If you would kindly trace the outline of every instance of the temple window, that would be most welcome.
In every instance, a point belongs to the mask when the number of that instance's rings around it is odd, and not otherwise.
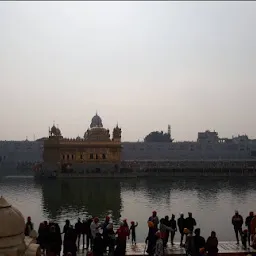
[[[83,159],[83,155],[81,153],[80,155],[80,159],[82,160]]]
[[[74,159],[74,155],[72,153],[72,161]]]
[[[106,159],[106,155],[104,154],[102,154],[102,159]]]
[[[96,159],[98,159],[98,154],[96,154]]]
[[[93,154],[90,154],[90,159],[93,159]]]
[[[67,160],[69,160],[69,153],[67,156]]]
[[[64,160],[65,159],[65,155],[62,155],[62,159]]]

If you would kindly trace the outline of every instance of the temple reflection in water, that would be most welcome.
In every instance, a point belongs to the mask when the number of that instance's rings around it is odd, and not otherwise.
[[[103,219],[107,214],[112,213],[114,221],[118,221],[122,207],[120,181],[114,180],[93,180],[69,179],[61,179],[59,180],[46,180],[41,184],[42,192],[42,206],[46,216],[50,219],[58,219],[65,216],[74,215],[74,212],[77,212],[77,217],[79,216],[83,218],[87,215],[97,216]]]

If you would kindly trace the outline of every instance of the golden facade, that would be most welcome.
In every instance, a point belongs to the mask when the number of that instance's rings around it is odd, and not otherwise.
[[[112,138],[111,138],[109,130],[104,128],[102,122],[101,118],[96,114],[92,119],[89,129],[85,133],[83,138],[78,137],[75,139],[69,139],[63,138],[60,130],[54,125],[49,131],[49,137],[44,143],[44,151],[43,156],[44,162],[54,164],[58,163],[63,164],[95,164],[95,166],[99,164],[119,164],[121,157],[121,129],[117,126],[113,129]]]

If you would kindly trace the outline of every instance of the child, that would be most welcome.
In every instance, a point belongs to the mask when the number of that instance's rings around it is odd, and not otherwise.
[[[135,225],[135,222],[133,221],[131,221],[131,226],[130,227],[132,238],[131,236],[132,244],[133,246],[133,242],[136,246],[136,234],[135,230],[138,225],[137,221]]]
[[[248,231],[246,228],[242,233],[241,238],[243,247],[245,248],[243,249],[247,249],[247,245],[248,235]]]
[[[157,231],[155,235],[156,235],[157,239],[156,244],[154,256],[164,256],[164,252],[163,239],[163,234],[159,231]]]

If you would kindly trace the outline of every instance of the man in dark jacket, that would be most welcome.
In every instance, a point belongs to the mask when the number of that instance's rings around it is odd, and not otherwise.
[[[82,223],[79,217],[78,220],[76,224],[75,223],[75,228],[77,239],[77,241],[78,251],[80,247],[80,240],[82,232]]]
[[[193,234],[194,226],[195,226],[197,225],[195,220],[192,216],[192,213],[190,212],[189,211],[188,216],[186,219],[186,223],[185,221],[186,227],[191,233],[192,234]]]
[[[93,220],[91,216],[90,216],[84,221],[83,222],[83,226],[82,230],[84,231],[82,231],[83,237],[83,247],[84,249],[85,241],[85,235],[86,237],[86,249],[88,250],[90,245],[91,250],[92,248],[92,238],[90,226]]]
[[[180,246],[183,246],[184,230],[185,226],[186,227],[184,215],[183,213],[180,213],[180,218],[178,220],[178,225],[179,231],[181,235]]]
[[[205,239],[200,235],[200,230],[201,229],[197,228],[194,233],[195,233],[194,240],[195,256],[200,256],[200,249],[205,247],[206,241],[205,243]]]
[[[177,230],[177,226],[175,218],[175,216],[173,213],[171,219],[169,223],[170,223],[169,226],[174,230],[172,231],[171,232],[171,244],[174,245],[174,239],[175,233]]]
[[[232,218],[232,224],[233,224],[236,237],[237,241],[237,244],[239,244],[239,239],[238,234],[239,232],[240,236],[242,236],[242,232],[243,218],[238,212],[239,211],[235,211],[235,215]]]

